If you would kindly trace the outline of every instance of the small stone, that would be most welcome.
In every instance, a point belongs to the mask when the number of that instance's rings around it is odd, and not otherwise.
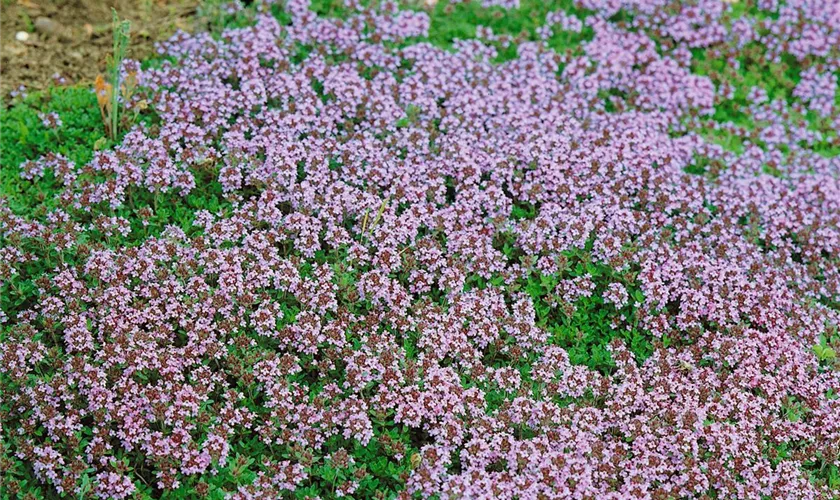
[[[15,39],[20,42],[26,42],[30,37],[29,33],[28,33],[24,31],[17,31],[15,35]]]
[[[69,39],[67,31],[62,24],[52,19],[45,17],[37,17],[34,23],[35,30],[48,36],[52,36],[65,41]]]

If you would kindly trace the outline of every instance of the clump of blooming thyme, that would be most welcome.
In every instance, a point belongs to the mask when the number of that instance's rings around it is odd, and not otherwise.
[[[812,349],[840,325],[840,161],[817,150],[836,138],[802,119],[809,111],[828,123],[840,123],[834,100],[840,31],[837,13],[808,1],[756,2],[763,15],[731,19],[731,6],[721,1],[638,3],[578,0],[578,14],[551,13],[538,40],[503,38],[486,28],[480,40],[456,40],[452,52],[415,39],[429,35],[430,17],[386,1],[377,9],[358,7],[344,19],[319,18],[306,1],[290,0],[283,9],[288,25],[261,13],[253,26],[225,30],[220,37],[179,33],[159,47],[167,61],[136,73],[136,100],[150,103],[161,119],[153,126],[135,125],[114,150],[98,151],[86,166],[54,154],[22,165],[22,178],[35,183],[51,171],[62,185],[56,204],[43,218],[22,216],[0,200],[0,279],[14,284],[42,265],[29,299],[4,303],[0,358],[1,419],[6,461],[30,466],[36,480],[63,495],[120,498],[177,490],[245,499],[301,494],[367,497],[378,491],[409,497],[516,498],[830,498],[840,449],[840,374]],[[693,56],[699,49],[733,63],[748,57],[770,67],[792,58],[808,67],[787,96],[718,85],[721,75],[697,75]],[[577,49],[558,54],[548,46],[552,29],[592,35]],[[714,117],[725,106],[763,125],[756,129]],[[503,45],[513,43],[518,57],[497,64]],[[737,139],[738,148],[723,147],[709,131]],[[166,218],[189,211],[190,226]],[[634,15],[614,21],[621,8]],[[519,2],[484,2],[514,8]]]

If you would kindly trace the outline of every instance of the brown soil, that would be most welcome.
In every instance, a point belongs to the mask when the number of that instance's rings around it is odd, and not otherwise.
[[[92,82],[98,73],[104,72],[108,56],[112,50],[111,7],[115,8],[121,18],[131,21],[131,42],[127,57],[141,60],[152,52],[154,42],[165,39],[179,29],[192,31],[198,0],[0,0],[0,95],[4,101],[11,91],[24,84],[27,91],[40,90],[55,84],[53,76],[57,74],[64,79],[64,84],[84,84]],[[27,38],[23,42],[18,37]]]

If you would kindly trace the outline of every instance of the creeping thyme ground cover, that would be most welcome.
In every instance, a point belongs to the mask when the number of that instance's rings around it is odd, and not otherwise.
[[[840,340],[840,114],[836,89],[840,57],[840,4],[813,0],[623,0],[430,2],[426,3],[265,1],[225,4],[219,30],[175,37],[159,45],[159,58],[122,67],[138,84],[124,111],[134,124],[112,142],[104,137],[94,91],[78,88],[27,97],[0,112],[0,162],[0,498],[749,498],[836,498],[840,493],[840,374],[835,349]]]

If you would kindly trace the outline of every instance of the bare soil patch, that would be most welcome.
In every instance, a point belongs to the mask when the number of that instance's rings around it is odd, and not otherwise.
[[[156,41],[166,38],[179,29],[189,31],[193,28],[198,0],[0,0],[0,95],[6,98],[11,91],[23,85],[28,91],[44,89],[62,79],[64,84],[90,83],[105,68],[108,56],[112,49],[111,8],[115,8],[121,18],[130,20],[132,24],[132,36],[128,57],[142,59],[150,54]]]

